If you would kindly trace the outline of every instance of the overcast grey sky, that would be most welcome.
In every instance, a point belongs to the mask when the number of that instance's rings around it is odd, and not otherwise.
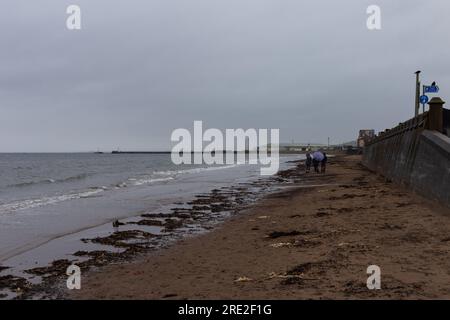
[[[169,148],[171,130],[182,127],[191,128],[194,120],[204,120],[204,127],[227,128],[279,128],[282,142],[326,142],[328,136],[335,142],[355,140],[359,128],[385,129],[412,116],[414,105],[414,71],[422,69],[424,82],[438,81],[441,90],[439,94],[444,100],[450,100],[450,36],[450,2],[446,0],[370,1],[361,0],[329,1],[275,0],[141,0],[114,1],[106,0],[2,0],[0,14],[0,152],[37,151],[81,151],[122,149],[135,150],[163,150]],[[66,7],[71,4],[80,5],[82,12],[82,31],[69,31],[66,27]],[[369,4],[380,5],[382,12],[382,31],[369,31],[366,27],[366,10]]]

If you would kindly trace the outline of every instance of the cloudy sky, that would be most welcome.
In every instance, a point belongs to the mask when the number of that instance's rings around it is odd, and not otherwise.
[[[422,69],[424,82],[437,81],[441,89],[439,96],[450,101],[450,38],[450,2],[446,0],[370,1],[360,0],[328,1],[278,0],[140,0],[115,1],[105,0],[2,0],[0,14],[0,152],[74,151],[111,150],[119,147],[123,150],[162,150],[170,148],[170,132],[179,127],[192,128],[193,120],[203,120],[205,128],[279,128],[282,142],[326,142],[329,136],[332,142],[355,140],[359,128],[385,129],[411,117],[414,109],[414,71]],[[72,32],[66,28],[66,7],[72,4],[80,5],[82,12],[82,30]],[[382,31],[369,31],[366,26],[366,8],[372,4],[381,6]]]

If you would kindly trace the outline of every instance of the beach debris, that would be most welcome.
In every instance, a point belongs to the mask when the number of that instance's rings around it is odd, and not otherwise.
[[[141,214],[141,217],[146,218],[175,218],[186,219],[191,217],[191,214],[189,213],[181,213],[177,212],[175,213],[149,213]]]
[[[280,275],[274,272],[270,272],[268,276],[269,279],[275,278],[279,276]]]
[[[396,205],[398,208],[402,207],[411,206],[415,204],[411,202],[398,202],[400,203],[396,203]]]
[[[26,273],[47,277],[64,274],[69,266],[73,263],[70,261],[66,259],[62,259],[58,260],[54,260],[50,266],[42,267],[38,267],[26,270],[25,271]]]
[[[120,260],[122,258],[126,258],[130,254],[134,253],[134,250],[129,250],[129,249],[122,252],[112,252],[103,250],[87,251],[78,251],[73,254],[75,256],[84,256],[92,258],[84,262],[76,264],[83,269],[93,265],[97,266],[101,266],[107,264],[108,262]]]
[[[403,229],[403,227],[395,224],[384,223],[381,227],[381,229],[394,230],[399,230]]]
[[[283,273],[270,272],[268,276],[269,279],[278,278],[282,279],[293,278],[299,278],[302,276],[300,275],[294,275]]]
[[[175,219],[169,218],[168,220],[167,218],[164,224],[165,230],[164,228],[163,232],[168,232],[173,230],[177,228],[179,228],[183,225],[183,221],[179,219]]]
[[[350,185],[352,184],[348,185],[342,184],[337,186],[340,188],[346,188],[344,189],[353,188],[356,186],[354,185]]]
[[[288,246],[292,246],[293,244],[294,243],[286,242],[282,242],[278,243],[270,244],[269,246],[274,248],[278,248]]]
[[[273,243],[269,245],[270,247],[277,248],[290,246],[303,247],[311,247],[316,246],[321,244],[321,242],[317,241],[310,240],[302,238],[298,239],[296,239],[292,242],[285,242]]]
[[[294,246],[299,247],[313,247],[321,244],[321,242],[312,240],[307,240],[309,239],[300,238],[302,239],[296,239],[293,244]]]
[[[31,283],[29,283],[26,279],[19,277],[11,275],[8,275],[0,277],[0,289],[10,289],[14,291],[19,292],[25,289],[26,290],[31,287]]]
[[[259,216],[256,218],[261,219],[265,219],[269,218],[269,216],[263,215],[264,216]]]
[[[303,284],[304,281],[309,280],[307,281],[316,280],[320,280],[317,278],[308,278],[303,275],[305,274],[300,274],[280,273],[272,272],[268,274],[268,279],[282,279],[281,283],[282,285]]]
[[[301,264],[294,267],[289,270],[288,270],[286,274],[291,275],[296,275],[303,274],[306,272],[310,271],[314,263],[308,262]]]
[[[245,276],[242,276],[233,281],[236,282],[247,282],[252,281],[254,280]]]
[[[320,209],[316,212],[316,216],[318,217],[322,217],[331,215],[331,213],[322,209]]]
[[[328,200],[333,201],[340,200],[344,200],[356,198],[366,197],[369,195],[367,194],[344,194],[341,196],[333,196],[328,198]]]
[[[144,225],[147,226],[163,226],[164,222],[163,220],[149,219],[143,219],[136,222],[128,222],[128,224]]]
[[[315,263],[313,263],[307,262],[296,266],[285,273],[283,275],[283,281],[280,283],[283,285],[302,284],[306,280],[320,280],[317,278],[306,277],[305,274],[309,272]]]
[[[266,236],[269,238],[274,239],[282,237],[290,236],[294,236],[301,235],[302,233],[298,231],[294,230],[292,231],[286,232],[280,231],[276,231],[272,232]]]
[[[154,234],[140,230],[129,230],[125,231],[121,231],[115,232],[108,236],[104,237],[99,237],[92,239],[81,239],[85,242],[91,241],[89,242],[97,243],[105,245],[111,245],[117,247],[125,247],[136,246],[136,243],[128,243],[125,241],[134,240],[143,240],[153,238],[159,236]]]
[[[210,211],[211,209],[211,207],[207,205],[194,205],[192,208],[192,210],[199,211]]]
[[[125,224],[118,221],[120,220],[114,220],[112,223],[112,224],[114,228],[118,228],[120,225],[124,225]]]
[[[340,213],[348,213],[352,212],[356,209],[358,208],[344,208],[346,207],[337,209],[337,212]]]

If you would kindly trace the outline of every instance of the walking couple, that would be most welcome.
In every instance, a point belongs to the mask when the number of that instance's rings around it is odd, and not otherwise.
[[[315,173],[325,173],[326,169],[327,157],[325,152],[321,151],[316,151],[311,154],[310,153],[306,153],[306,163],[305,161],[306,167],[306,172],[308,173],[310,172],[311,164],[314,168]],[[319,168],[319,164],[320,166],[320,171]]]

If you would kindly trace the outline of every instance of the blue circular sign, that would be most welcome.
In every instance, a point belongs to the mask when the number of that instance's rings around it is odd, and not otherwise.
[[[428,96],[424,95],[420,96],[420,103],[422,104],[426,104],[429,100]]]

